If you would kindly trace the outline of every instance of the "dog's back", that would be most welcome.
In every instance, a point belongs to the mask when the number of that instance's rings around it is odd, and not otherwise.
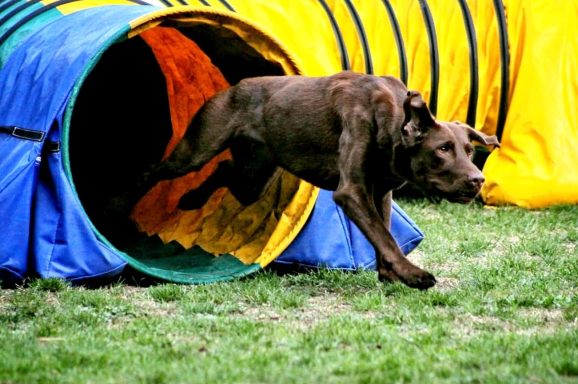
[[[199,118],[209,130],[226,123],[227,128],[222,130],[233,137],[247,137],[267,147],[272,161],[307,181],[327,189],[335,189],[339,179],[339,142],[344,139],[343,134],[344,122],[355,121],[362,125],[364,131],[350,131],[352,140],[357,140],[362,144],[374,139],[375,122],[382,122],[380,128],[389,131],[381,136],[388,140],[399,133],[393,131],[402,124],[404,118],[403,105],[407,90],[401,81],[392,77],[369,76],[347,71],[332,76],[320,77],[290,76],[271,76],[246,79],[213,98],[200,113]],[[218,142],[223,140],[215,138],[210,142]],[[228,121],[221,121],[225,115]],[[195,136],[202,132],[190,133]]]

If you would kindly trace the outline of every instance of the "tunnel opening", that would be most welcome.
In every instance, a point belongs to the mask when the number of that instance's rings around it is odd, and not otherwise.
[[[143,229],[138,220],[112,221],[105,215],[105,209],[111,198],[120,194],[153,164],[159,161],[168,153],[171,140],[175,141],[176,108],[190,108],[187,113],[192,116],[201,105],[184,106],[182,97],[178,107],[170,103],[179,103],[175,94],[176,82],[184,79],[189,90],[207,86],[194,82],[203,81],[196,73],[189,73],[191,69],[203,72],[194,54],[187,50],[169,49],[164,59],[159,59],[168,42],[166,36],[176,37],[187,44],[194,43],[221,75],[228,86],[248,77],[285,74],[285,70],[278,62],[270,61],[234,32],[228,29],[210,25],[174,26],[167,22],[109,47],[82,83],[70,118],[69,147],[70,176],[84,210],[99,234],[126,257],[129,267],[153,276],[181,282],[200,282],[228,279],[253,272],[258,266],[242,261],[226,252],[216,252],[202,245],[191,246],[184,241],[167,239]],[[274,212],[278,217],[289,202],[289,198],[276,196]],[[278,183],[292,184],[284,190],[296,191],[299,183],[297,179],[289,175]],[[206,99],[209,91],[203,90],[202,98]],[[279,194],[279,187],[273,189],[272,194]],[[245,241],[249,243],[256,240],[250,236]],[[182,68],[174,68],[174,64],[182,64]],[[270,223],[264,223],[261,227],[271,227]]]

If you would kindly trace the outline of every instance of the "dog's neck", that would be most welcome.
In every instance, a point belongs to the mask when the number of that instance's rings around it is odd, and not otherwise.
[[[412,148],[407,148],[401,141],[394,144],[392,150],[392,164],[391,168],[392,174],[397,180],[394,181],[400,186],[411,180],[413,174],[411,166],[411,156]]]

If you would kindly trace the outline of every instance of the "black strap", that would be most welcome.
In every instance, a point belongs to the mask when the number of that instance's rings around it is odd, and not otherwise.
[[[57,153],[60,151],[61,147],[61,143],[58,141],[47,141],[43,149],[44,153],[49,154],[53,153]]]
[[[15,137],[28,140],[37,141],[39,142],[44,140],[45,132],[41,131],[23,128],[18,127],[14,126],[0,126],[0,133],[4,133],[9,134]]]

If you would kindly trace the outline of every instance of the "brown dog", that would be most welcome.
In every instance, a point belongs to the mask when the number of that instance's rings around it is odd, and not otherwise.
[[[358,226],[375,248],[379,280],[400,281],[411,287],[426,289],[437,283],[434,276],[416,266],[406,259],[389,231],[392,191],[409,181],[430,194],[441,195],[449,200],[464,203],[471,201],[479,192],[485,177],[471,161],[474,148],[469,140],[498,145],[496,137],[486,135],[464,124],[436,121],[418,92],[407,90],[403,83],[394,78],[359,74],[347,71],[332,76],[324,77],[281,76],[248,78],[211,98],[196,115],[183,138],[168,158],[143,175],[133,192],[123,197],[123,205],[130,207],[160,180],[174,178],[199,169],[212,158],[227,147],[231,148],[232,160],[221,162],[215,173],[199,188],[183,196],[178,208],[191,209],[201,207],[217,188],[226,186],[241,203],[247,205],[258,200],[278,166],[320,188],[334,190],[334,199],[352,221]]]

